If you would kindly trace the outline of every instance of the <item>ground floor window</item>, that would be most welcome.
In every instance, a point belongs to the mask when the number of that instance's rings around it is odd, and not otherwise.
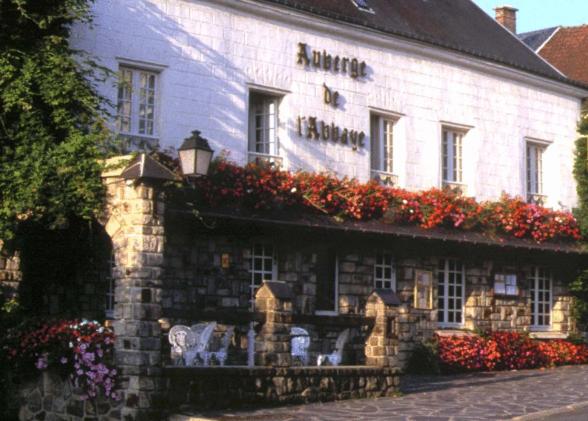
[[[255,293],[264,281],[272,281],[277,280],[277,266],[274,246],[269,243],[256,243],[252,245],[251,254],[250,268],[251,280],[250,286],[251,292],[251,302],[254,303]]]
[[[393,257],[389,254],[381,253],[376,256],[376,262],[374,266],[374,287],[378,289],[390,289],[394,291],[396,290],[396,280],[394,262]]]
[[[442,326],[452,327],[463,325],[463,307],[465,295],[465,277],[463,263],[457,260],[447,259],[442,259],[439,263],[437,275],[438,275],[438,323]]]
[[[530,286],[532,321],[532,327],[538,329],[548,329],[551,324],[552,292],[552,277],[551,272],[547,269],[539,267],[535,267],[531,273]]]
[[[316,291],[316,313],[321,314],[329,314],[338,312],[338,258],[336,252],[330,249],[325,249],[317,253],[317,260],[315,270],[317,284]]]
[[[105,299],[105,316],[110,319],[114,317],[115,291],[115,282],[114,271],[116,267],[115,257],[113,252],[110,256],[107,263],[107,267],[105,279],[106,286]]]

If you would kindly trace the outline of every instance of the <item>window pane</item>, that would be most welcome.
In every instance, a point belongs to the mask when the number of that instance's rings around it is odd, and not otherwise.
[[[132,70],[121,68],[119,72],[117,108],[117,127],[120,132],[127,133],[131,132],[132,104],[132,97],[133,75]]]
[[[449,259],[440,261],[438,275],[438,321],[441,323],[451,323],[458,324],[462,322],[461,314],[463,305],[462,293],[464,286],[463,265],[458,261]]]

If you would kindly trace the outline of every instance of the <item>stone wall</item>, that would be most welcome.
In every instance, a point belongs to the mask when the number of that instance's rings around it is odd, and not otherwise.
[[[276,246],[277,266],[276,279],[287,283],[294,293],[293,314],[311,315],[315,313],[317,288],[316,264],[318,253],[326,246],[338,250],[338,315],[364,315],[367,297],[374,290],[374,265],[377,253],[382,249],[380,243],[358,241],[355,246],[335,244],[315,235],[293,238],[292,233],[244,232],[242,236],[208,233],[182,233],[172,230],[166,251],[166,287],[163,291],[163,313],[173,321],[188,320],[195,307],[204,310],[236,309],[246,311],[250,308],[250,260],[251,246],[258,238],[272,243]],[[418,241],[392,240],[387,246],[395,260],[396,292],[402,304],[412,309],[414,297],[414,279],[416,270],[424,270],[433,272],[433,310],[410,311],[411,316],[419,321],[410,329],[414,337],[427,338],[437,326],[437,269],[440,259],[448,255],[464,263],[466,289],[465,293],[463,329],[528,330],[531,324],[531,302],[528,279],[534,265],[544,264],[553,268],[554,277],[553,292],[552,331],[569,332],[571,327],[570,316],[571,298],[565,284],[573,278],[561,271],[556,260],[539,260],[540,256],[521,256],[504,252],[494,252],[482,259],[465,248],[430,249],[423,246],[423,252],[418,251]],[[519,293],[516,297],[501,296],[494,293],[494,275],[501,272],[516,273]],[[328,342],[317,347],[331,348],[337,336],[336,326],[326,332],[318,327],[302,325],[308,329],[315,344],[323,340]],[[223,253],[229,256],[228,268],[220,267]],[[366,335],[365,329],[356,329],[354,335]]]
[[[6,298],[17,297],[23,309],[31,315],[70,318],[83,318],[105,320],[106,292],[108,288],[109,264],[111,246],[110,241],[99,224],[90,224],[86,221],[72,221],[68,227],[56,230],[44,230],[40,228],[22,230],[19,245],[19,250],[9,255],[0,251],[0,289]]]
[[[398,390],[400,380],[398,370],[367,367],[341,367],[249,368],[241,367],[203,368],[168,367],[163,370],[167,385],[166,405],[174,409],[186,404],[200,409],[209,408],[226,408],[253,405],[271,405],[357,398],[374,398],[394,395]]]
[[[73,387],[68,381],[64,381],[59,375],[49,372],[44,372],[42,376],[35,380],[27,382],[20,388],[19,393],[22,404],[20,409],[19,416],[19,421],[42,420],[57,420],[80,421],[90,420],[101,421],[121,421],[121,410],[122,402],[100,397],[92,400],[84,400],[82,391]]]

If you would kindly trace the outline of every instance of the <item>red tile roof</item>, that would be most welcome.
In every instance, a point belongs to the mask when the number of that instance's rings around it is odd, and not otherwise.
[[[539,54],[568,77],[568,78],[588,84],[588,25],[573,27],[561,27],[551,38],[539,52]]]

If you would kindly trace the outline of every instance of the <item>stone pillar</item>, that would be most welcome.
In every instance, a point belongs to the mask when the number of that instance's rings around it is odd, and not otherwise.
[[[265,281],[258,290],[255,297],[255,303],[256,311],[265,313],[265,321],[256,340],[256,354],[255,352],[256,365],[276,367],[287,367],[291,365],[291,354],[290,329],[292,326],[292,318],[293,308],[292,304],[293,296],[292,292],[289,286],[283,282],[273,281]]]
[[[400,302],[394,292],[388,290],[376,289],[368,298],[366,304],[366,317],[372,317],[376,319],[372,330],[366,341],[365,348],[366,364],[370,366],[385,367],[398,367],[397,355],[399,348],[399,308]]]
[[[164,225],[164,198],[159,181],[163,178],[140,172],[160,164],[152,162],[144,155],[139,155],[140,171],[136,171],[136,162],[132,161],[127,168],[115,175],[105,175],[108,197],[106,232],[112,237],[116,263],[115,278],[115,302],[113,327],[116,335],[115,352],[116,363],[122,378],[121,386],[124,402],[121,417],[126,420],[160,420],[162,382],[161,377],[162,367],[160,319],[162,311],[161,296],[165,236]]]

